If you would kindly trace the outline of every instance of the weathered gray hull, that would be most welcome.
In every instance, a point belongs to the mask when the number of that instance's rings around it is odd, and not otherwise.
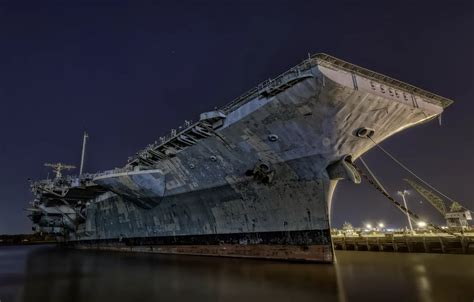
[[[79,237],[82,247],[123,248],[127,250],[143,250],[168,253],[178,253],[216,255],[313,260],[318,261],[331,261],[332,257],[327,206],[325,193],[329,188],[329,183],[314,179],[302,180],[281,179],[273,181],[271,186],[248,181],[174,195],[164,199],[153,209],[143,209],[115,195],[93,205],[88,210],[84,237]]]
[[[67,241],[78,247],[170,253],[178,253],[331,262],[333,258],[331,245],[329,213],[333,190],[340,179],[349,179],[357,183],[357,173],[350,169],[350,162],[374,146],[373,140],[379,142],[402,130],[433,118],[443,111],[443,104],[428,95],[410,92],[399,83],[390,86],[385,79],[376,80],[374,76],[318,60],[305,67],[296,80],[267,90],[224,108],[219,126],[209,130],[210,134],[175,152],[176,145],[172,143],[160,149],[163,153],[173,150],[172,155],[152,162],[146,169],[104,174],[95,178],[94,183],[110,190],[88,203],[85,221],[73,232],[68,233]],[[146,162],[153,160],[153,149],[150,157],[141,159]],[[197,138],[182,134],[181,140]]]

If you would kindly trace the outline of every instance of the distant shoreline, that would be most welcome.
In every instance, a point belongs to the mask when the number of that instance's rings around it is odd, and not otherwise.
[[[50,244],[57,243],[54,237],[45,234],[41,234],[35,233],[37,234],[26,234],[4,235],[0,235],[0,246],[26,245]]]
[[[57,242],[55,241],[45,241],[43,242],[35,242],[17,243],[6,243],[0,242],[0,247],[13,246],[18,246],[35,245],[50,245],[57,244]]]

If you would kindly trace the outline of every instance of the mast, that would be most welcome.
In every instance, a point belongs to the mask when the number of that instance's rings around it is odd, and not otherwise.
[[[55,179],[60,179],[62,176],[62,171],[65,170],[70,170],[75,168],[75,166],[71,165],[64,164],[64,163],[59,162],[57,163],[45,163],[44,165],[47,167],[51,167],[55,173]]]
[[[87,132],[84,131],[83,140],[82,148],[81,159],[80,166],[79,175],[82,175],[84,163],[85,157],[86,141],[87,143],[88,136]]]

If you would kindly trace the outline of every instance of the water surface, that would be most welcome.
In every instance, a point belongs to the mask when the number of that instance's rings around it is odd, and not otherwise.
[[[49,246],[19,246],[15,247],[0,247],[0,302],[21,301],[41,301],[62,302],[89,301],[241,301],[273,301],[432,301],[474,301],[474,255],[410,254],[343,251],[336,252],[337,261],[336,265],[289,263],[270,261],[206,257],[67,250]]]

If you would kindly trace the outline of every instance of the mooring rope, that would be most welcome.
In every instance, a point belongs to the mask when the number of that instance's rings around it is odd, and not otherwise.
[[[388,195],[388,192],[382,184],[378,179],[375,174],[369,167],[367,163],[365,161],[361,155],[358,159],[360,160],[364,167],[377,185]],[[406,214],[403,210],[399,208],[404,214]],[[412,220],[414,219],[412,218],[411,218]]]
[[[448,196],[441,192],[433,186],[420,177],[412,170],[402,163],[391,154],[371,138],[370,139],[374,144],[377,148],[378,148],[389,157],[397,164],[406,171],[412,175],[427,186],[439,194],[446,198],[452,202],[454,202],[454,200]]]
[[[357,171],[363,178],[367,180],[370,185],[371,185],[378,191],[394,204],[399,209],[410,217],[415,220],[421,220],[421,218],[415,213],[408,209],[397,201],[382,187],[374,180],[372,178],[365,174],[363,170],[353,163],[352,163]],[[428,226],[440,232],[448,234],[457,237],[462,237],[462,236],[441,228],[427,221]]]

